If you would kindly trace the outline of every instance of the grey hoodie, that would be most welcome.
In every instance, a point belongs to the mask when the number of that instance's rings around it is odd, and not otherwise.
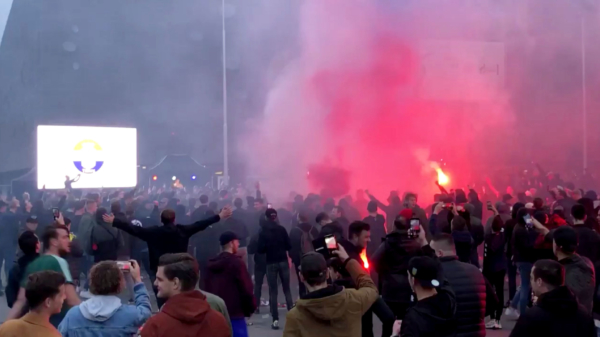
[[[103,322],[111,318],[122,305],[120,298],[116,296],[103,296],[97,295],[81,303],[79,306],[81,313],[86,319],[93,321],[99,322]]]

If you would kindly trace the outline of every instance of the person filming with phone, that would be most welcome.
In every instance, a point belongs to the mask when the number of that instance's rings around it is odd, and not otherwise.
[[[517,224],[514,229],[513,236],[513,259],[516,264],[521,280],[521,286],[520,291],[516,294],[511,306],[507,310],[507,315],[513,315],[514,309],[518,309],[521,315],[524,313],[530,300],[531,289],[530,276],[531,270],[539,255],[538,249],[534,248],[537,239],[540,234],[545,235],[550,231],[533,218],[533,210],[525,208],[521,208],[517,214]]]
[[[90,271],[90,286],[91,298],[70,309],[57,329],[65,337],[78,337],[96,334],[104,336],[130,336],[136,334],[138,330],[152,314],[149,296],[141,278],[139,265],[135,260],[129,261],[105,261],[95,264]],[[135,305],[123,305],[118,295],[125,288],[125,274],[130,274],[134,281]]]
[[[306,337],[313,336],[332,337],[337,336],[358,337],[362,336],[361,325],[361,318],[378,298],[378,293],[375,285],[367,272],[363,269],[358,261],[350,259],[343,246],[338,245],[337,249],[330,252],[350,274],[357,289],[349,289],[336,285],[329,285],[327,281],[332,275],[324,255],[316,252],[311,252],[304,255],[301,260],[300,271],[301,280],[306,286],[308,293],[299,299],[296,306],[287,314],[283,337]]]
[[[434,253],[429,246],[425,236],[425,232],[420,228],[420,220],[413,216],[412,210],[404,208],[394,222],[394,231],[387,235],[376,251],[371,258],[371,265],[379,274],[380,281],[382,285],[381,292],[383,299],[393,312],[397,319],[403,319],[406,312],[411,303],[412,290],[408,281],[408,263],[412,257],[425,255],[434,256]]]

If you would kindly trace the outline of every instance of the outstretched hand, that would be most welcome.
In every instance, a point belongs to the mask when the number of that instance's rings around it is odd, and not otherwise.
[[[230,206],[225,206],[221,211],[219,214],[219,217],[223,220],[230,218],[232,215],[232,210]]]
[[[338,244],[338,248],[332,252],[332,254],[336,255],[340,260],[342,263],[346,261],[349,257],[348,253],[346,251],[343,246]]]
[[[112,223],[114,222],[115,216],[111,214],[104,214],[103,216],[103,220],[107,223],[113,224]]]

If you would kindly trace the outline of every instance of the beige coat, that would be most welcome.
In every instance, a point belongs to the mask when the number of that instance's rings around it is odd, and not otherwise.
[[[0,326],[0,336],[5,337],[34,337],[61,337],[61,335],[57,329],[49,322],[48,318],[44,318],[35,313],[31,312],[21,318],[7,321]]]

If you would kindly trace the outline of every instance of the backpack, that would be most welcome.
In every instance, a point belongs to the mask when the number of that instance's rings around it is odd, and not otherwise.
[[[304,254],[314,251],[313,242],[314,238],[311,232],[314,228],[312,224],[308,232],[306,232],[299,228],[298,229],[302,232],[300,242],[301,253]]]

